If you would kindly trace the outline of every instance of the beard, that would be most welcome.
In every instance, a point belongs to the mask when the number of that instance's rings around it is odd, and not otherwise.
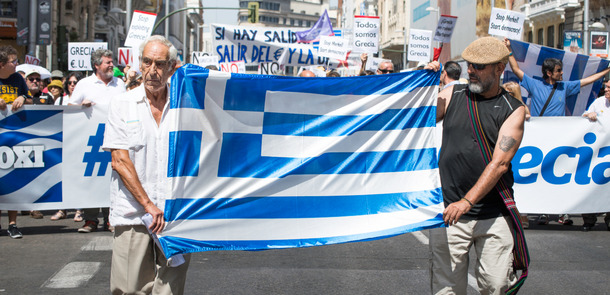
[[[478,82],[473,82],[469,81],[469,87],[470,91],[474,93],[479,94],[486,92],[491,89],[492,83],[493,85],[493,80],[491,79],[481,80],[479,76],[470,76],[476,78]]]

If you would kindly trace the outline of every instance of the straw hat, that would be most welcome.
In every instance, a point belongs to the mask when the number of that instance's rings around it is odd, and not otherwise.
[[[476,40],[469,45],[462,53],[462,58],[468,62],[478,64],[492,64],[500,62],[506,63],[508,61],[509,51],[504,43],[495,37],[484,37]]]
[[[62,89],[63,91],[63,86],[60,80],[53,80],[52,82],[47,85],[47,89],[54,86],[54,87],[58,87]]]

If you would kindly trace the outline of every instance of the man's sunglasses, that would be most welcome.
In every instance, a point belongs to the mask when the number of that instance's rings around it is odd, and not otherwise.
[[[380,72],[385,74],[388,73],[393,73],[393,70],[387,69],[379,69]]]
[[[472,66],[475,70],[482,70],[486,68],[488,64],[480,64],[472,63],[468,63],[468,66]]]
[[[29,78],[27,79],[31,82],[40,82],[41,80],[41,78]]]

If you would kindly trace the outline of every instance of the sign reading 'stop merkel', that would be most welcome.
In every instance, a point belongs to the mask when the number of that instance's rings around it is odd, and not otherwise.
[[[243,61],[248,65],[257,65],[264,62],[277,62],[281,56],[284,48],[291,44],[297,43],[296,32],[290,28],[277,28],[246,26],[236,26],[212,24],[214,53],[220,57],[219,62]]]

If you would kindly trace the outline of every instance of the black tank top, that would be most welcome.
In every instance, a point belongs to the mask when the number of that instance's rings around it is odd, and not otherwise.
[[[469,100],[474,99],[477,103],[480,119],[488,142],[491,146],[492,152],[495,147],[499,131],[504,122],[522,103],[508,94],[505,90],[493,98],[484,98],[474,93],[470,93],[466,85],[454,85],[452,97],[444,117],[442,146],[439,159],[439,168],[445,205],[458,201],[472,188],[482,173],[486,166],[480,150],[479,144],[474,134],[467,106]],[[509,214],[501,197],[494,187],[485,197],[476,204],[464,217],[472,219],[487,219]],[[507,185],[512,189],[514,181],[511,165],[508,171],[502,176]]]

